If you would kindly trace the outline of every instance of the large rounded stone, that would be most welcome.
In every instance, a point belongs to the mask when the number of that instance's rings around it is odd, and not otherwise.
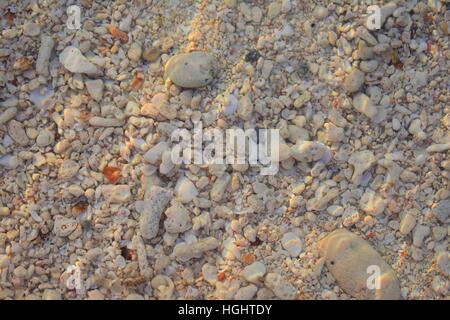
[[[169,59],[166,64],[164,78],[169,79],[178,86],[185,88],[197,88],[205,86],[212,82],[213,78],[213,56],[204,52],[192,52],[190,53],[178,54]]]
[[[341,288],[347,293],[358,299],[367,299],[394,300],[400,298],[400,283],[394,271],[372,247],[369,243],[355,234],[344,229],[339,229],[332,232],[320,241],[319,246],[320,255],[324,258],[327,266]],[[379,270],[379,280],[378,282],[376,276]]]

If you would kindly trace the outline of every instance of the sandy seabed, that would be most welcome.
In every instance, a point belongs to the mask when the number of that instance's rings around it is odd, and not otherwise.
[[[449,77],[450,63],[449,35],[450,5],[447,1],[302,1],[298,0],[108,1],[12,1],[0,0],[0,239],[0,299],[412,299],[445,299],[449,297],[450,134]],[[206,129],[276,130],[279,134],[278,171],[264,176],[259,165],[202,162],[182,164],[172,162],[172,133],[182,128],[191,133],[196,122]],[[371,17],[380,23],[379,28],[368,24]],[[368,3],[378,6],[368,12]]]

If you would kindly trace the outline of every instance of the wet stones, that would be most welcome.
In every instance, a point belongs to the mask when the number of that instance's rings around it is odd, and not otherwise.
[[[179,54],[174,56],[168,60],[165,66],[164,78],[169,79],[175,84],[184,88],[199,88],[207,85],[211,83],[213,79],[213,63],[214,61],[213,56],[205,52],[195,52]]]
[[[329,270],[341,288],[349,294],[358,299],[388,299],[392,300],[400,298],[400,283],[394,271],[372,247],[369,243],[358,236],[344,229],[339,229],[332,232],[320,241],[319,246],[320,255],[325,259],[326,265]],[[370,266],[375,266],[379,268],[380,272],[380,288],[369,289],[368,283],[369,277],[372,274],[368,272]]]

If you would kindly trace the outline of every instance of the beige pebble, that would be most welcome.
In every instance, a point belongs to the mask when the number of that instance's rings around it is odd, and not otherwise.
[[[105,118],[96,116],[89,118],[89,124],[95,127],[118,127],[123,126],[124,122],[121,120],[114,118]]]
[[[94,100],[98,101],[102,101],[101,100],[103,96],[103,91],[104,87],[103,80],[99,79],[95,79],[97,80],[86,80],[85,82],[86,88],[88,92]]]
[[[80,165],[76,162],[72,160],[68,159],[63,161],[63,162],[59,168],[58,175],[59,178],[64,180],[68,180],[72,178],[77,175],[79,168],[80,170]]]
[[[344,229],[339,229],[329,234],[319,242],[319,251],[321,256],[325,258],[327,268],[335,278],[341,289],[358,299],[393,299],[395,300],[400,298],[400,283],[394,271],[371,246],[369,243],[358,236]],[[368,287],[369,277],[373,274],[369,272],[372,265],[380,269],[380,287],[378,290],[375,285],[372,289]]]
[[[44,147],[50,145],[54,143],[54,134],[52,131],[44,130],[40,132],[36,139],[36,144],[40,147]]]
[[[174,248],[173,253],[174,257],[182,261],[187,261],[193,258],[198,258],[202,256],[205,252],[213,250],[217,248],[220,244],[218,240],[212,237],[207,237],[199,240],[193,243],[183,243],[177,244]]]
[[[363,85],[365,80],[365,76],[363,72],[358,69],[354,69],[350,74],[348,74],[344,81],[344,90],[349,93],[353,93],[359,91]]]
[[[112,203],[123,203],[129,201],[131,198],[131,193],[130,186],[126,185],[103,185],[101,188],[103,197],[108,201]]]
[[[17,108],[15,107],[9,107],[1,113],[0,114],[0,125],[1,125],[8,122],[10,120],[14,118],[17,113]]]
[[[415,216],[410,213],[406,213],[403,217],[400,223],[399,231],[404,235],[407,235],[414,229],[416,222]]]
[[[8,133],[13,140],[18,144],[22,146],[24,146],[28,144],[29,143],[29,139],[27,135],[26,134],[23,124],[15,120],[11,120],[8,124]]]
[[[197,88],[205,86],[212,82],[213,78],[213,63],[214,61],[213,56],[205,52],[200,52],[195,52],[180,54],[174,56],[168,60],[165,66],[164,77],[165,79],[169,79],[178,86],[186,88]]]
[[[139,221],[139,228],[141,235],[144,239],[150,239],[154,238],[157,234],[159,229],[159,224],[161,216],[164,210],[169,203],[173,196],[172,191],[158,186],[150,186],[150,190],[146,194],[144,200],[143,207]]]

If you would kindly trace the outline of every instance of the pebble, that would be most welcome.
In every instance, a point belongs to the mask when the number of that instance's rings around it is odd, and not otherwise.
[[[267,12],[268,18],[272,20],[273,19],[277,17],[280,14],[281,10],[281,4],[278,2],[280,1],[274,1],[268,6],[268,10]]]
[[[418,247],[418,248],[422,247],[424,239],[431,233],[431,231],[430,227],[425,225],[417,224],[414,229],[413,234],[413,242],[414,246]]]
[[[132,20],[132,16],[133,15],[129,14],[123,19],[122,19],[119,25],[119,29],[122,31],[127,32],[131,31],[130,30]]]
[[[63,162],[59,168],[58,175],[59,178],[63,180],[68,180],[76,176],[80,168],[80,165],[76,162],[72,160],[68,159],[63,161]]]
[[[6,154],[8,155],[0,156],[0,166],[4,167],[8,169],[13,169],[17,168],[20,163],[18,157],[14,155]]]
[[[343,140],[345,136],[344,129],[337,126],[332,123],[325,123],[324,125],[326,136],[326,140],[332,143],[337,143]]]
[[[344,90],[348,93],[354,93],[360,90],[363,85],[365,80],[365,76],[363,72],[358,69],[355,68],[346,77],[344,81]]]
[[[25,146],[25,145],[29,144],[29,139],[27,135],[26,134],[23,124],[15,120],[11,120],[8,124],[8,133],[9,135],[14,141],[15,142],[21,146]]]
[[[91,126],[98,127],[120,127],[124,125],[124,121],[114,118],[107,118],[95,116],[94,116],[89,119],[89,123]]]
[[[436,260],[436,264],[439,270],[443,275],[447,277],[450,276],[450,253],[447,251],[442,251],[437,254]],[[0,268],[1,266],[1,257],[0,259]]]
[[[165,151],[169,151],[170,149],[169,145],[164,141],[162,141],[157,144],[148,150],[144,155],[144,160],[154,165],[159,164],[162,158],[162,156]]]
[[[328,16],[328,9],[326,7],[320,6],[316,6],[314,10],[313,11],[313,15],[317,20],[321,20]]]
[[[331,152],[327,146],[322,143],[313,141],[299,141],[291,147],[292,156],[298,161],[303,162],[310,162],[322,160],[324,163],[328,162],[331,157]]]
[[[180,243],[175,246],[173,252],[173,256],[181,261],[187,261],[194,258],[200,258],[205,252],[213,250],[219,247],[220,243],[218,240],[212,237],[207,237],[199,240],[192,243]]]
[[[264,264],[258,261],[256,261],[251,264],[245,267],[244,268],[242,272],[242,277],[247,281],[253,283],[258,283],[264,276],[266,272],[266,268]]]
[[[4,269],[8,267],[10,265],[10,261],[11,261],[9,257],[7,256],[9,255],[1,254],[0,255],[0,269]]]
[[[132,61],[137,62],[140,60],[142,53],[142,49],[139,43],[132,43],[128,51],[128,58]]]
[[[101,100],[103,96],[104,85],[103,80],[99,79],[95,79],[97,80],[86,80],[85,82],[86,88],[91,97],[96,101],[101,101]]]
[[[218,279],[218,272],[217,267],[211,264],[207,263],[203,265],[202,268],[203,279],[212,285],[215,285]]]
[[[434,240],[436,241],[440,241],[446,237],[448,233],[448,231],[446,227],[435,226],[437,227],[433,227],[432,231]]]
[[[412,80],[412,83],[415,88],[419,88],[424,86],[428,84],[428,76],[426,72],[422,71],[416,71]]]
[[[0,216],[4,217],[9,215],[10,213],[10,209],[7,207],[0,207]]]
[[[372,247],[369,243],[358,236],[344,229],[339,229],[330,233],[319,242],[319,250],[320,254],[325,260],[326,266],[336,280],[340,288],[355,298],[367,300],[377,299],[386,300],[396,300],[400,298],[400,283],[394,271]],[[369,289],[367,285],[369,279],[368,266],[379,266],[381,273],[381,289]]]
[[[53,231],[57,236],[62,237],[66,237],[73,233],[78,226],[78,224],[76,220],[67,218],[60,215],[59,215],[54,218],[54,224]]]
[[[192,181],[187,178],[183,176],[178,180],[176,185],[175,188],[175,193],[176,195],[178,200],[182,203],[188,203],[194,199],[198,194],[198,191],[196,187]]]
[[[102,184],[101,189],[102,194],[106,201],[110,202],[111,203],[124,203],[130,201],[131,197],[131,193],[130,186],[126,185],[103,185]]]
[[[38,56],[36,62],[36,72],[41,75],[46,76],[48,76],[49,72],[49,68],[48,68],[52,50],[54,46],[54,40],[49,36],[43,36],[41,40],[41,45],[39,49]]]
[[[244,287],[239,288],[237,292],[234,297],[235,300],[249,300],[253,298],[258,290],[258,289],[259,288],[252,284],[249,285]]]
[[[277,273],[268,273],[265,279],[265,286],[273,292],[277,298],[284,300],[292,300],[296,298],[297,293],[297,289],[282,276]]]
[[[159,225],[161,216],[164,210],[169,203],[173,196],[171,191],[165,188],[157,186],[150,186],[149,190],[146,194],[144,198],[144,202],[139,221],[139,228],[141,235],[144,239],[150,239],[155,238],[157,234],[159,229]]]
[[[361,210],[362,210],[368,214],[373,215],[380,215],[384,211],[386,204],[386,200],[382,198],[379,194],[374,191],[370,189],[367,189],[365,193],[362,196],[360,200],[360,206]]]
[[[222,176],[216,179],[212,187],[210,193],[210,199],[216,202],[220,202],[225,193],[225,189],[226,190],[231,179],[231,177],[228,173],[224,173]]]
[[[359,112],[363,114],[372,120],[375,120],[377,115],[378,115],[378,110],[372,103],[371,99],[366,95],[362,93],[357,93],[354,97],[352,101],[353,107]]]
[[[410,213],[406,213],[403,217],[400,223],[399,231],[404,235],[408,235],[414,228],[416,224],[416,220],[414,216]]]
[[[365,151],[353,152],[348,161],[349,164],[353,166],[354,169],[353,174],[351,179],[353,184],[358,185],[361,183],[364,172],[370,168],[374,164],[376,159],[372,152],[368,150],[363,150]]]
[[[367,73],[371,73],[375,72],[378,66],[378,61],[374,60],[365,60],[360,63],[360,68],[363,72]]]
[[[336,217],[341,216],[344,212],[344,208],[341,206],[336,205],[332,205],[327,208],[327,213],[331,215],[332,216]]]
[[[17,113],[17,108],[15,107],[9,107],[1,113],[0,114],[0,125],[2,125],[10,120],[14,118]]]
[[[185,53],[176,55],[169,59],[165,65],[164,76],[165,79],[170,79],[175,84],[180,87],[187,88],[198,88],[203,87],[211,83],[213,79],[213,69],[214,57],[208,53],[197,51],[198,52]]]
[[[102,254],[102,249],[98,247],[94,248],[93,248],[87,251],[85,257],[90,261],[94,261],[98,259]]]
[[[253,111],[254,107],[249,95],[246,95],[240,98],[237,110],[237,112],[240,118],[243,120],[247,121],[251,119],[253,115]]]
[[[170,233],[180,233],[184,232],[188,230],[192,227],[191,220],[188,210],[180,203],[176,203],[171,206],[165,211],[166,218],[164,222],[164,226],[166,231]]]
[[[81,73],[94,75],[99,73],[97,66],[90,62],[82,53],[79,49],[73,46],[68,46],[63,50],[59,56],[59,61],[64,67],[64,68],[73,73]]]
[[[445,223],[447,220],[450,214],[450,200],[443,200],[438,203],[432,208],[432,212],[436,219],[443,223]]]
[[[23,29],[23,34],[27,36],[33,37],[39,35],[40,33],[40,25],[32,22],[27,22],[29,23],[24,24]]]
[[[142,55],[145,60],[149,62],[153,62],[157,61],[161,54],[160,50],[156,47],[151,47],[145,50],[144,51]]]
[[[303,249],[303,244],[296,234],[291,232],[286,232],[283,236],[281,240],[281,245],[282,243],[283,248],[289,252],[290,256],[295,258],[299,256]]]
[[[36,144],[40,147],[45,147],[54,143],[55,138],[54,136],[54,132],[48,130],[44,130],[40,132],[36,139]]]

